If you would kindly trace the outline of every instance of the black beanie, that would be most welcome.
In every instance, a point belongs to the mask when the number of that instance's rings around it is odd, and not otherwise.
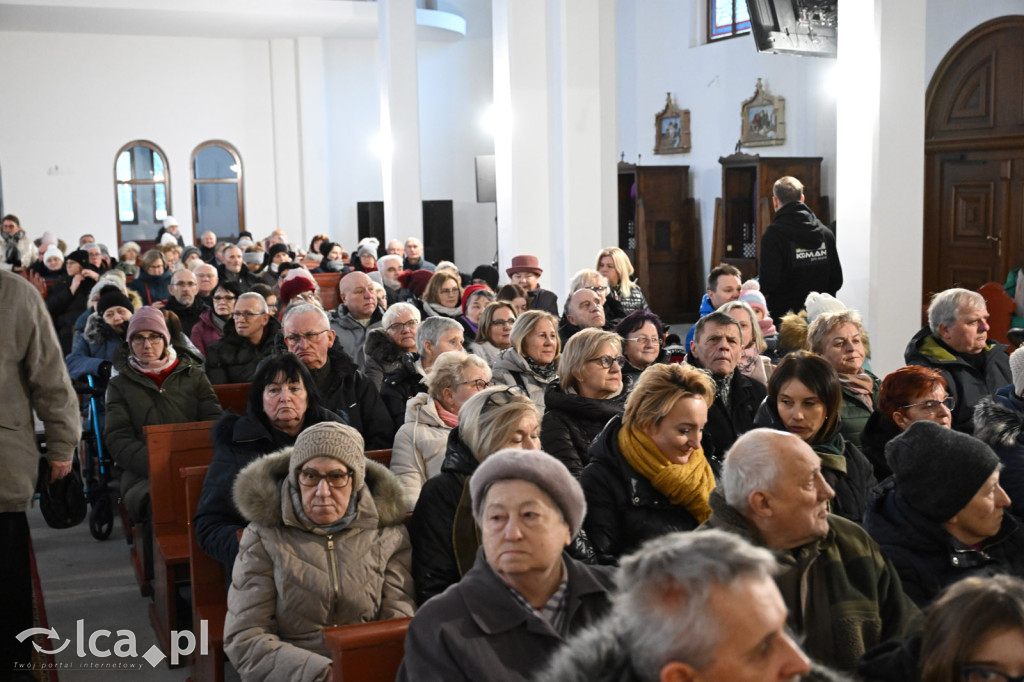
[[[127,296],[115,287],[108,287],[108,289],[101,294],[96,305],[96,311],[102,317],[105,312],[110,308],[120,306],[132,311],[133,307],[131,302]]]
[[[891,440],[885,447],[885,457],[894,475],[897,490],[908,504],[923,515],[936,522],[946,522],[966,506],[1000,464],[999,458],[989,446],[972,436],[949,429],[930,421],[919,421],[913,423],[902,433]]]
[[[84,267],[89,266],[89,257],[87,252],[82,249],[77,249],[69,253],[65,258],[65,260],[74,262]]]
[[[480,279],[485,281],[492,290],[496,292],[498,288],[499,273],[494,267],[484,264],[476,267],[471,276],[471,280],[475,280]]]

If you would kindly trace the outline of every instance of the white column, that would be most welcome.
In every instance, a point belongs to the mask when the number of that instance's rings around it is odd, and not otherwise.
[[[256,216],[249,216],[249,224],[256,240],[264,237],[279,225],[296,233],[302,232],[303,224],[303,198],[300,145],[301,136],[298,106],[298,87],[296,71],[296,47],[294,39],[274,39],[269,41],[269,51],[272,97],[274,164],[277,215],[272,217],[277,221],[271,226],[256,220]]]
[[[492,0],[495,129],[495,170],[497,203],[499,271],[503,273],[515,255],[536,254],[546,272],[541,281],[545,288],[555,288],[552,270],[551,128],[549,106],[547,23],[544,0]]]
[[[304,247],[308,245],[314,234],[325,234],[329,232],[329,166],[327,156],[327,124],[323,38],[298,38],[297,50],[298,102],[299,106],[302,197],[303,213],[301,225],[283,225],[293,243]]]
[[[381,132],[383,139],[390,141],[391,152],[382,155],[382,173],[385,221],[387,239],[405,239],[412,236],[422,239],[423,235],[420,172],[419,113],[415,0],[378,0],[381,98]]]
[[[909,339],[920,328],[922,285],[924,162],[925,36],[926,0],[905,0],[895,3],[878,0],[840,0],[844,35],[861,37],[857,40],[840,41],[838,60],[837,169],[837,241],[846,280],[839,296],[848,306],[862,310],[871,341],[873,370],[880,376],[904,365],[903,351]]]

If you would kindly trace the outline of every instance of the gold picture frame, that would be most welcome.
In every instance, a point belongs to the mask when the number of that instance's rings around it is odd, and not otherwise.
[[[687,153],[691,151],[690,119],[690,110],[679,110],[673,102],[670,91],[666,96],[666,104],[664,109],[655,116],[655,154],[666,154]]]
[[[762,79],[758,77],[754,96],[742,103],[741,115],[742,121],[740,147],[751,147],[782,145],[785,141],[785,99],[780,96],[773,96],[763,88]]]

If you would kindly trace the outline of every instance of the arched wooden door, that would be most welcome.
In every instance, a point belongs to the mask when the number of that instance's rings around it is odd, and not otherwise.
[[[1024,265],[1024,78],[1024,16],[1006,16],[984,23],[963,37],[942,60],[929,85],[926,102],[924,267],[923,286],[926,301],[932,293],[954,286],[975,289],[987,281],[1003,282],[1009,269]]]

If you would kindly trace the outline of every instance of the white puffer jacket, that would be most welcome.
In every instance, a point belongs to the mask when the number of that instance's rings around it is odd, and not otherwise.
[[[233,571],[224,630],[225,652],[244,680],[300,680],[309,682],[325,680],[332,663],[323,641],[323,628],[411,616],[415,609],[409,536],[403,524],[406,507],[400,484],[385,467],[367,460],[365,486],[357,491],[357,515],[348,527],[330,536],[296,516],[287,490],[291,447],[255,460],[239,473],[234,486],[234,502],[250,523],[244,532]]]
[[[438,474],[441,469],[451,428],[444,424],[437,411],[435,400],[425,393],[420,393],[407,402],[405,421],[396,434],[393,446],[390,467],[404,488],[409,511],[413,511],[423,485],[427,479]]]

